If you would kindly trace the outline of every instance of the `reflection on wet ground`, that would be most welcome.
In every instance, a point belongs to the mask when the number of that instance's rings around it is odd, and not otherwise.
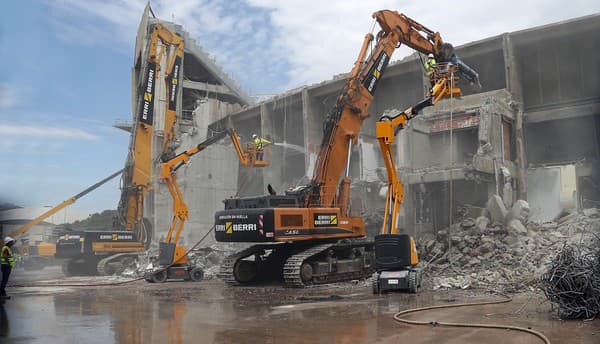
[[[525,334],[494,330],[453,329],[437,327],[416,327],[396,323],[392,318],[393,313],[405,309],[430,305],[488,299],[489,295],[474,291],[423,292],[418,295],[392,294],[373,296],[367,283],[320,286],[301,290],[283,288],[279,286],[252,288],[227,287],[216,279],[199,283],[148,284],[141,282],[131,285],[112,287],[43,289],[21,288],[13,291],[13,298],[0,307],[0,342],[19,343],[258,343],[427,343],[540,343],[539,339]],[[564,322],[552,319],[548,304],[537,294],[518,295],[513,303],[470,308],[429,311],[411,316],[421,320],[507,324],[534,328],[544,333],[555,343],[598,343],[600,336],[600,320]]]

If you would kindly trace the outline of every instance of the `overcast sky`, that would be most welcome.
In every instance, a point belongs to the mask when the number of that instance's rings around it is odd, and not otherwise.
[[[146,0],[23,0],[3,3],[0,9],[0,59],[3,63],[0,85],[0,201],[12,201],[25,206],[55,205],[124,166],[129,139],[128,133],[110,127],[117,119],[130,119],[130,79],[136,31]],[[350,70],[364,36],[373,24],[371,14],[378,9],[393,9],[404,13],[428,27],[441,33],[445,41],[458,45],[491,36],[600,12],[600,1],[584,0],[560,1],[556,0],[506,1],[343,1],[208,0],[151,1],[156,16],[182,24],[203,47],[249,94],[272,94],[303,85],[322,81]],[[116,208],[119,196],[118,183],[114,181],[77,203],[72,207],[96,211]],[[402,48],[393,58],[399,58],[411,52]]]

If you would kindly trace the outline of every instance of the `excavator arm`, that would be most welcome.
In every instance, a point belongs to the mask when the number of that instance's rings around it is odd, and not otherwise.
[[[306,207],[340,207],[342,215],[347,215],[349,199],[350,180],[349,176],[350,156],[352,145],[356,144],[362,123],[368,116],[366,112],[373,99],[375,90],[395,49],[404,44],[422,53],[433,53],[440,62],[459,61],[451,45],[442,41],[440,34],[395,11],[383,10],[374,13],[373,16],[381,28],[376,37],[369,33],[365,37],[362,47],[343,91],[332,110],[326,117],[324,125],[324,134],[313,177],[311,184],[302,191],[306,193],[305,203]],[[458,94],[453,79],[448,79],[447,74],[436,82],[437,90],[431,91],[438,96],[428,98],[418,106],[422,108],[444,97]],[[369,45],[376,38],[376,44],[367,58],[367,52]]]
[[[167,53],[165,80],[167,92],[162,149],[164,154],[170,154],[170,145],[175,136],[174,127],[176,120],[176,106],[179,87],[179,78],[184,50],[184,39],[160,23],[153,25],[149,46],[149,52],[144,77],[143,88],[139,96],[140,100],[134,128],[132,147],[130,149],[130,164],[125,170],[123,192],[119,206],[119,220],[116,226],[128,230],[136,230],[139,241],[146,241],[142,228],[143,220],[143,201],[150,187],[152,176],[152,147],[156,80],[160,70],[160,64],[163,57]]]
[[[87,188],[81,192],[74,196],[62,202],[58,205],[52,208],[36,218],[27,223],[21,227],[10,233],[9,232],[9,236],[16,237],[25,233],[35,225],[38,224],[53,215],[70,205],[76,202],[77,200],[91,192],[104,184],[117,176],[123,172],[123,170],[119,170],[95,184]]]
[[[173,200],[173,217],[165,242],[177,244],[185,222],[188,218],[188,209],[176,179],[176,171],[181,167],[187,164],[191,157],[199,153],[211,145],[221,140],[226,136],[230,137],[239,160],[242,165],[253,167],[263,167],[268,165],[268,161],[257,161],[254,150],[250,148],[244,151],[239,138],[236,132],[233,128],[229,128],[215,135],[194,147],[175,156],[164,162],[161,166],[161,174],[160,178],[165,182],[169,190]]]
[[[407,110],[398,114],[382,116],[376,124],[376,134],[380,147],[388,176],[387,181],[387,190],[385,208],[382,227],[381,234],[397,234],[397,220],[404,197],[403,186],[398,176],[392,146],[395,141],[395,137],[398,131],[406,127],[407,123],[414,115],[411,110]]]

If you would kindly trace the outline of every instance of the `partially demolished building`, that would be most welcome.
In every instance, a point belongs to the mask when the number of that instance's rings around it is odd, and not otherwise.
[[[532,219],[540,221],[550,220],[564,209],[594,206],[600,202],[600,78],[600,58],[592,52],[600,49],[600,14],[501,35],[457,47],[457,55],[480,73],[482,89],[462,84],[463,98],[444,100],[411,121],[409,128],[398,134],[397,157],[405,191],[401,225],[417,237],[446,227],[462,214],[481,211],[492,194],[499,194],[507,207],[518,199],[527,199],[531,205]],[[249,140],[253,132],[275,142],[266,155],[272,166],[263,170],[240,167],[232,147],[225,142],[209,149],[178,175],[190,210],[190,218],[185,231],[188,241],[195,241],[212,227],[214,210],[222,208],[221,200],[238,193],[242,195],[264,194],[268,184],[280,192],[310,179],[321,139],[323,120],[346,81],[345,76],[289,91],[257,104],[251,104],[250,98],[211,60],[180,26],[165,23],[185,37],[186,45],[182,75],[183,90],[179,96],[177,137],[181,150],[189,148],[211,134],[230,126],[235,128],[243,139]],[[381,211],[386,177],[375,135],[375,122],[386,110],[407,108],[422,100],[428,86],[419,56],[414,54],[389,66],[379,86],[357,145],[352,152],[350,174],[354,181],[352,207],[353,213],[376,214]],[[159,233],[167,229],[171,216],[170,195],[157,181],[146,205],[146,216],[155,219],[154,227]],[[155,21],[145,15],[140,26],[136,56],[142,54],[148,26]],[[159,114],[154,123],[160,129]]]

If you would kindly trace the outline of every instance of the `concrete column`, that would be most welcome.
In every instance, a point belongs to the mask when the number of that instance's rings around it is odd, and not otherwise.
[[[311,97],[307,88],[302,89],[302,112],[304,127],[304,146],[306,150],[305,159],[305,170],[308,177],[312,177],[317,154],[322,134],[322,122],[318,120],[318,111],[315,107],[313,97]]]
[[[517,199],[527,200],[526,175],[526,162],[523,121],[523,95],[522,84],[517,64],[515,60],[514,51],[514,46],[510,38],[510,34],[507,33],[503,35],[503,48],[505,68],[506,85],[508,90],[516,101],[517,108],[515,114],[514,132],[515,136],[517,173]]]
[[[265,190],[267,184],[271,184],[275,189],[281,192],[283,187],[282,183],[284,158],[281,152],[283,151],[278,147],[270,147],[269,154],[265,156],[265,159],[269,158],[270,164],[264,171],[256,171],[255,175],[261,175],[263,182],[263,190]],[[263,137],[268,136],[272,137],[276,141],[281,140],[284,133],[276,133],[275,124],[274,126],[275,117],[274,119],[275,114],[267,106],[273,106],[273,102],[260,104],[260,133]]]

